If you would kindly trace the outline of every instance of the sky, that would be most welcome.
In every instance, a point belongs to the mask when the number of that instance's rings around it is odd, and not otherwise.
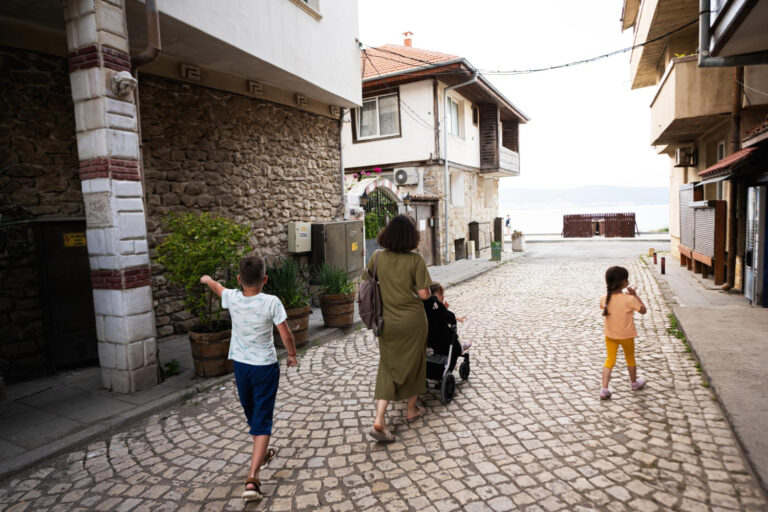
[[[568,188],[589,185],[668,187],[669,158],[654,152],[650,145],[650,103],[656,88],[630,89],[629,52],[595,62],[565,69],[524,75],[487,77],[499,90],[532,120],[520,129],[521,176],[501,179],[500,188]],[[403,31],[413,31],[413,47],[459,55],[481,70],[506,70],[544,67],[587,58],[632,45],[632,30],[621,33],[620,21],[622,0],[595,0],[588,2],[575,2],[571,0],[447,0],[359,0],[359,38],[367,46],[377,46],[388,43],[403,44]]]

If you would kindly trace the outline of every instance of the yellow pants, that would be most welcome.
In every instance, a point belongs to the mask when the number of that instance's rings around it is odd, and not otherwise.
[[[611,368],[615,365],[619,346],[621,346],[628,367],[635,367],[636,365],[634,354],[634,339],[616,340],[606,336],[605,338],[607,351],[607,355],[604,367]]]

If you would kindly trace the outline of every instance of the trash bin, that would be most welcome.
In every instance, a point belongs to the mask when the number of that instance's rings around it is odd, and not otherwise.
[[[502,245],[502,241],[492,241],[491,244],[491,261],[501,261]]]

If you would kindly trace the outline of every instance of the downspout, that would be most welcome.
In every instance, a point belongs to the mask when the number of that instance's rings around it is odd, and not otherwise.
[[[443,92],[444,96],[444,105],[443,140],[444,147],[443,150],[445,191],[444,204],[445,211],[444,218],[445,248],[444,261],[447,265],[450,261],[449,228],[449,214],[448,210],[450,194],[449,188],[448,153],[447,155],[448,143],[448,115],[449,111],[448,104],[448,92],[452,90],[457,89],[476,82],[479,74],[475,72],[472,79],[452,86],[446,87]]]
[[[698,67],[719,67],[740,66],[768,64],[768,51],[755,52],[751,54],[728,57],[710,57],[710,51],[711,29],[711,0],[700,0],[699,5],[699,42]]]
[[[156,0],[145,0],[145,7],[147,27],[148,45],[144,50],[131,58],[131,64],[134,69],[153,61],[159,56],[161,49],[160,28],[159,13],[157,7]]]
[[[339,120],[339,162],[340,172],[341,192],[342,220],[349,220],[350,217],[348,209],[345,188],[345,176],[343,158],[343,126],[346,109],[342,108]]]
[[[723,289],[730,289],[735,287],[737,248],[737,233],[738,229],[737,214],[738,184],[736,180],[731,180],[729,189],[728,212],[728,237],[726,284]],[[732,101],[732,109],[730,119],[731,155],[735,153],[740,149],[740,122],[743,90],[742,85],[744,78],[744,67],[736,67],[734,71]]]

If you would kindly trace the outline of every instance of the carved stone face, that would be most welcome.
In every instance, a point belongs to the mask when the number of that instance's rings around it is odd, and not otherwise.
[[[112,78],[112,90],[117,96],[124,97],[133,92],[137,85],[137,80],[127,71],[122,71],[115,74]]]

